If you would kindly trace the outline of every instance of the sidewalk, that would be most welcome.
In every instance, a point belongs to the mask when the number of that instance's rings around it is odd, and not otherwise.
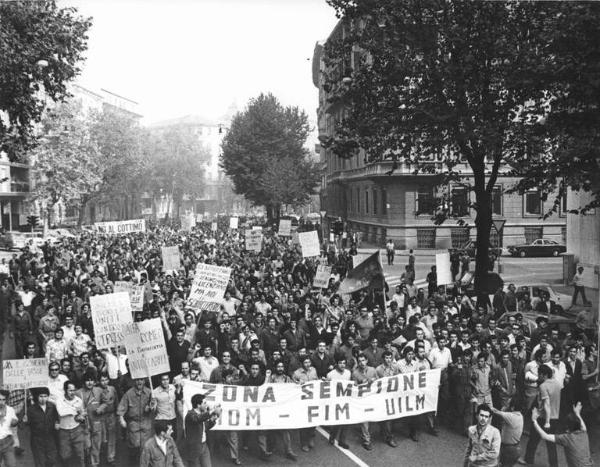
[[[360,253],[365,253],[369,251],[376,250],[382,250],[385,254],[385,246],[382,246],[365,242],[361,242],[361,246],[356,249]],[[437,251],[438,252],[442,250],[430,249],[413,249],[414,255],[418,257],[421,256],[429,256],[434,257]],[[411,250],[405,250],[395,249],[395,256],[408,256]]]

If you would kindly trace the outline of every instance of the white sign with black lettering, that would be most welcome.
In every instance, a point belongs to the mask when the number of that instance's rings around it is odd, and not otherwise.
[[[170,373],[170,367],[160,318],[151,319],[133,323],[123,326],[123,340],[127,351],[129,367],[132,378],[144,378],[159,374]]]

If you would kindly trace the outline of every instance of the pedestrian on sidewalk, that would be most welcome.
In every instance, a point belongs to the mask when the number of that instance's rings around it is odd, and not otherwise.
[[[387,257],[388,265],[393,265],[394,262],[395,248],[394,242],[390,239],[388,239],[386,246]]]
[[[574,275],[571,283],[574,287],[574,290],[572,298],[572,302],[571,307],[576,305],[578,295],[581,294],[582,300],[584,306],[589,306],[592,304],[587,299],[585,293],[584,280],[583,275],[584,267],[579,266],[576,273]]]

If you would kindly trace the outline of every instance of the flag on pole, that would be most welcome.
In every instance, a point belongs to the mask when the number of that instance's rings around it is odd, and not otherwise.
[[[384,274],[380,259],[379,250],[371,255],[357,266],[350,271],[339,287],[338,293],[343,294],[350,294],[363,289],[368,288],[374,290],[383,290],[385,286]]]

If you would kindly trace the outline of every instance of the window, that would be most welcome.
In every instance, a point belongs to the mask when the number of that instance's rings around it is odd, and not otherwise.
[[[436,230],[434,227],[429,229],[417,229],[417,249],[431,249],[435,248]]]
[[[381,193],[382,200],[382,214],[387,214],[387,192],[384,188]]]
[[[378,214],[378,193],[374,188],[373,193],[373,214]]]
[[[369,194],[368,190],[365,190],[365,213],[368,214],[369,212]]]
[[[451,233],[451,240],[452,248],[462,248],[469,242],[470,238],[470,233],[469,235],[470,229],[467,227],[461,227],[457,228],[452,228]]]
[[[456,187],[452,189],[451,200],[451,211],[453,215],[461,217],[469,215],[469,205],[468,192],[466,188],[460,187]]]
[[[543,227],[525,227],[524,229],[525,243],[529,244],[530,243],[534,242],[535,240],[540,239],[543,237]]]
[[[492,193],[491,201],[492,207],[492,213],[495,215],[502,216],[502,186],[494,186]]]
[[[416,215],[433,215],[436,205],[435,199],[433,191],[433,187],[420,187],[417,192],[416,205]]]
[[[358,187],[356,190],[356,195],[355,199],[356,207],[355,211],[356,213],[360,213],[360,191]]]
[[[525,193],[524,198],[524,216],[537,216],[541,215],[541,205],[542,205],[540,193],[536,190]]]

